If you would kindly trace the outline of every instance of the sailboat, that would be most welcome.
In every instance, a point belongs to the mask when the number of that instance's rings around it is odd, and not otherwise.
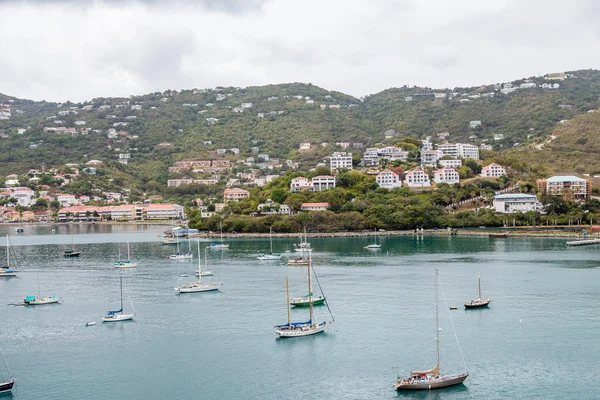
[[[326,321],[319,323],[314,322],[313,301],[311,274],[312,267],[309,256],[308,277],[308,298],[307,300],[309,308],[309,320],[305,322],[292,322],[290,316],[290,307],[291,303],[289,297],[289,287],[287,277],[286,280],[286,296],[288,312],[288,320],[287,324],[275,326],[275,332],[278,337],[285,338],[308,336],[319,333],[324,331],[328,324]]]
[[[300,257],[296,258],[288,259],[287,264],[293,266],[301,266],[308,265],[309,263],[308,257],[305,255],[306,251],[302,251],[302,255]]]
[[[127,259],[122,261],[120,251],[120,246],[119,249],[119,258],[118,260],[114,262],[115,268],[133,268],[137,267],[137,263],[131,261],[130,243],[128,240],[127,245]]]
[[[488,306],[491,301],[488,297],[488,299],[482,299],[481,296],[481,288],[480,275],[478,272],[478,298],[474,300],[472,300],[464,304],[464,305],[466,309],[473,308],[479,308],[488,307]]]
[[[40,294],[40,288],[39,271],[37,275],[38,281],[38,296],[27,296],[24,300],[24,304],[27,305],[41,305],[58,303],[59,299],[55,296],[46,297],[42,297]]]
[[[270,253],[268,254],[260,254],[257,256],[257,260],[280,260],[281,258],[281,254],[279,253],[273,253],[272,233],[272,229],[270,226]]]
[[[120,277],[120,304],[121,306],[119,310],[113,311],[108,311],[107,315],[102,318],[103,322],[119,322],[123,321],[132,320],[136,314],[134,309],[134,312],[130,314],[123,313],[123,279],[124,278]],[[132,307],[133,309],[133,304]]]
[[[378,244],[377,241],[377,229],[375,229],[375,238],[374,243],[368,245],[363,248],[368,249],[377,249],[381,248],[381,244]]]
[[[17,276],[16,271],[10,269],[10,248],[9,235],[6,235],[6,266],[1,267],[0,270],[0,278],[5,277],[15,277]]]
[[[179,241],[177,238],[177,253],[169,256],[169,259],[173,260],[192,259],[193,259],[193,255],[191,251],[191,245],[189,239],[188,241],[189,251],[185,253],[180,253],[180,248]]]
[[[468,372],[454,375],[442,375],[440,371],[440,335],[438,305],[438,271],[436,268],[435,273],[435,292],[436,314],[436,353],[437,363],[432,369],[423,371],[411,371],[409,378],[405,379],[398,376],[395,386],[396,390],[400,391],[409,390],[424,390],[437,389],[462,384],[468,376]]]
[[[78,257],[82,254],[80,252],[76,252],[74,246],[74,236],[72,236],[72,249],[64,251],[64,257],[67,258],[73,258]]]
[[[220,285],[221,284],[215,283],[204,284],[202,281],[202,270],[200,261],[201,257],[198,255],[199,280],[195,282],[190,282],[186,284],[182,285],[178,285],[175,289],[178,293],[191,293],[211,291],[218,290]],[[197,243],[198,249],[198,253],[200,256],[200,245],[198,239]]]
[[[11,392],[15,383],[15,379],[12,376],[9,369],[8,364],[2,352],[0,351],[6,372],[10,378],[7,382],[6,378],[4,376],[3,369],[0,369],[0,394],[5,393]]]
[[[203,270],[199,268],[200,269],[196,270],[196,276],[213,276],[214,274],[214,272],[207,270]],[[208,257],[207,253],[208,251],[208,247],[205,247],[205,267],[208,268]],[[200,264],[200,253],[198,254],[199,262]]]
[[[304,227],[304,237],[300,231],[300,240],[299,244],[294,244],[295,250],[296,251],[306,252],[310,252],[312,251],[311,244],[307,241],[306,227]]]
[[[222,222],[220,222],[220,241],[218,242],[213,242],[210,244],[210,248],[213,249],[228,249],[230,244],[224,243],[223,238],[222,226]]]

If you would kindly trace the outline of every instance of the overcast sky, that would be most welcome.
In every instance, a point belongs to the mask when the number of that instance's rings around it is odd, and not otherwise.
[[[600,68],[600,2],[593,0],[572,0],[568,2],[553,0],[292,0],[98,0],[0,0],[0,93],[37,100],[60,101],[84,101],[97,97],[126,96],[170,89],[204,88],[218,86],[247,86],[289,82],[306,82],[359,97],[404,84],[438,88],[487,84],[565,70]]]

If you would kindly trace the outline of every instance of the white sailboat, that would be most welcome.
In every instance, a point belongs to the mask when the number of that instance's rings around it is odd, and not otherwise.
[[[319,333],[324,331],[328,324],[326,321],[320,323],[314,322],[313,297],[311,275],[312,268],[310,255],[309,257],[308,276],[308,295],[307,297],[309,305],[309,320],[304,322],[292,322],[290,318],[290,303],[288,282],[286,277],[286,299],[288,311],[288,320],[287,324],[275,326],[275,332],[278,337],[283,338],[287,338],[307,336]]]
[[[213,242],[210,244],[210,248],[213,249],[227,249],[229,248],[229,244],[228,243],[224,243],[223,238],[222,226],[222,222],[220,222],[220,241],[218,242]]]
[[[214,272],[207,270],[198,269],[197,271],[196,269],[196,276],[213,276]],[[204,250],[205,264],[205,268],[208,268],[208,249],[206,246]],[[200,254],[198,254],[199,261],[200,263]]]
[[[377,233],[377,229],[375,229],[375,239],[374,243],[372,243],[364,247],[366,249],[379,249],[381,248],[381,244],[378,244],[377,241],[378,234]]]
[[[191,251],[191,246],[190,241],[188,241],[189,251],[185,253],[180,253],[180,247],[179,240],[177,237],[177,253],[169,256],[169,259],[174,260],[176,260],[193,259],[193,255]]]
[[[7,393],[11,392],[15,383],[15,380],[11,373],[3,353],[0,351],[4,365],[0,370],[0,394]],[[10,379],[6,380],[5,371]]]
[[[123,279],[124,278],[120,277],[120,304],[121,306],[119,310],[113,311],[108,311],[107,315],[102,318],[103,322],[119,322],[123,321],[132,320],[136,314],[135,311],[131,314],[127,314],[123,313]],[[130,302],[133,310],[133,305],[130,298]]]
[[[432,369],[423,371],[411,371],[409,378],[404,378],[398,377],[395,386],[396,390],[400,391],[411,390],[426,390],[437,389],[462,384],[468,376],[468,372],[452,375],[442,375],[440,371],[440,336],[438,302],[438,271],[436,268],[435,273],[435,277],[436,333],[435,339],[436,341],[436,355],[437,363]],[[462,350],[461,355],[462,358]]]
[[[52,304],[59,303],[59,299],[55,296],[43,297],[39,294],[41,293],[40,288],[39,271],[37,275],[38,292],[38,296],[27,296],[24,300],[24,305],[39,305]]]
[[[137,267],[137,263],[131,261],[130,243],[128,240],[127,245],[127,259],[122,261],[120,251],[120,246],[119,249],[119,258],[118,260],[114,262],[115,268],[135,268]]]
[[[200,259],[200,255],[198,258],[199,280],[195,282],[190,282],[186,284],[181,284],[174,288],[178,293],[191,293],[204,292],[218,290],[221,284],[216,283],[212,283],[206,284],[202,282],[202,271]],[[198,254],[200,254],[200,245],[198,240],[197,242],[198,250]]]
[[[10,245],[9,236],[7,233],[6,238],[6,266],[1,267],[0,270],[0,278],[5,277],[15,277],[17,276],[16,271],[15,271],[10,268]]]
[[[311,244],[308,242],[307,238],[306,227],[304,227],[304,236],[301,231],[300,234],[300,239],[299,244],[294,244],[295,251],[300,252],[312,252]]]
[[[280,260],[281,258],[281,254],[279,253],[273,253],[272,231],[272,230],[271,226],[270,229],[270,253],[266,254],[260,254],[257,256],[257,260]]]

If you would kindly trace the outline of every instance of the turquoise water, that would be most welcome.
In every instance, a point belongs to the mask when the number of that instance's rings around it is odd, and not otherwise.
[[[176,262],[165,260],[174,247],[160,245],[158,234],[165,228],[94,225],[60,227],[58,234],[50,234],[51,227],[27,228],[24,234],[9,233],[22,271],[16,279],[0,280],[1,348],[17,381],[13,394],[1,398],[28,399],[390,399],[394,398],[437,399],[537,399],[597,398],[600,389],[599,344],[600,313],[596,312],[600,291],[598,247],[567,248],[562,239],[462,237],[381,237],[382,250],[364,250],[369,238],[313,239],[313,262],[336,319],[324,334],[306,338],[277,340],[272,325],[286,322],[285,277],[289,276],[291,295],[305,294],[305,268],[253,260],[258,252],[268,251],[269,239],[232,240],[229,251],[211,251],[211,281],[224,283],[221,292],[179,295],[173,290],[181,273],[193,275],[197,262]],[[438,268],[447,305],[459,305],[458,311],[450,311],[441,296],[440,317],[443,372],[454,373],[464,369],[448,315],[452,316],[470,375],[465,385],[437,392],[398,394],[393,389],[396,375],[435,365],[434,268]],[[133,323],[102,324],[100,319],[107,310],[119,308],[119,276],[123,276],[125,288],[138,315]],[[26,295],[37,294],[39,277],[41,294],[62,296],[63,304],[29,308],[6,305],[21,302]],[[478,271],[482,276],[483,296],[494,299],[489,310],[462,310],[461,303],[476,297]],[[120,246],[125,255],[127,239],[132,242],[133,258],[139,262],[138,269],[116,270],[111,266]],[[73,243],[84,254],[78,259],[64,259],[61,253]],[[291,250],[294,240],[274,239],[274,251]],[[292,310],[293,319],[305,320],[307,310]],[[326,307],[317,307],[317,316],[327,318]],[[84,327],[88,321],[98,321],[98,326]],[[132,309],[126,297],[126,310]]]

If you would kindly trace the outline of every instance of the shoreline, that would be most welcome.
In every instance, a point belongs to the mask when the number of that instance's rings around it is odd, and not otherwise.
[[[391,236],[477,236],[504,235],[508,238],[513,237],[543,237],[568,238],[584,238],[580,232],[567,232],[551,229],[547,230],[533,231],[520,230],[510,231],[498,229],[476,229],[470,230],[466,229],[449,231],[447,230],[427,230],[415,231],[413,230],[401,231],[394,230],[381,232],[331,232],[307,233],[307,237],[312,238],[354,237]],[[235,234],[227,233],[223,233],[222,238],[270,238],[270,233],[239,233]],[[190,235],[190,238],[208,239],[219,239],[222,235],[217,232],[210,233],[202,232],[200,234]],[[300,233],[273,233],[272,238],[298,238]],[[584,237],[589,239],[597,237],[590,234]]]

